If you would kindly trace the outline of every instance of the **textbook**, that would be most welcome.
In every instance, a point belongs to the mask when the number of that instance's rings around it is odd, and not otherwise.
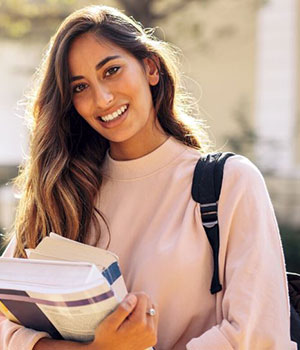
[[[95,328],[108,314],[112,312],[127,293],[126,287],[119,266],[117,256],[109,251],[70,240],[53,233],[49,237],[45,237],[35,249],[25,250],[29,259],[8,258],[0,257],[0,311],[10,320],[29,328],[49,333],[52,338],[85,342],[93,340]]]

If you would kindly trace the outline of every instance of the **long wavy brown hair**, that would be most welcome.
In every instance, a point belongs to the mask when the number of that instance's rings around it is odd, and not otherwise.
[[[21,195],[16,215],[14,230],[17,240],[16,257],[25,257],[25,248],[34,248],[44,236],[53,231],[65,237],[82,242],[87,239],[90,228],[93,224],[100,238],[100,219],[106,220],[95,207],[95,198],[100,193],[102,178],[100,168],[109,145],[108,141],[91,128],[77,112],[72,103],[68,62],[68,52],[73,39],[88,31],[101,39],[107,40],[131,53],[138,60],[156,57],[159,61],[159,83],[151,89],[155,111],[158,119],[165,132],[187,145],[205,152],[209,143],[201,123],[191,116],[195,106],[181,84],[178,68],[177,50],[169,44],[155,37],[152,30],[146,30],[141,25],[118,10],[110,7],[102,6],[89,6],[73,13],[65,19],[52,39],[38,73],[39,85],[28,105],[27,112],[31,119],[30,136],[30,150],[29,157],[16,180]]]

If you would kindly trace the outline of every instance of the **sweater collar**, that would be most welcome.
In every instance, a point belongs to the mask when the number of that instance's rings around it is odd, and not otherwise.
[[[112,159],[109,154],[109,150],[107,151],[102,167],[102,175],[115,179],[122,180],[128,180],[132,179],[139,178],[149,175],[165,167],[174,160],[188,148],[185,145],[171,136],[164,143],[154,150],[148,154],[139,158],[132,160],[120,161]]]

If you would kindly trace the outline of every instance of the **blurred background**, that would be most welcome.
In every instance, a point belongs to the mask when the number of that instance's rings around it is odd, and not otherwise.
[[[181,69],[185,77],[185,82],[190,92],[196,96],[202,116],[209,127],[209,133],[216,149],[224,151],[233,151],[247,156],[257,165],[264,175],[272,199],[280,227],[288,270],[300,273],[300,81],[300,0],[122,0],[85,1],[81,0],[0,0],[0,185],[0,235],[10,229],[14,216],[16,201],[10,181],[18,173],[18,167],[26,158],[28,138],[24,119],[24,97],[32,84],[32,76],[39,64],[49,39],[63,19],[74,10],[86,5],[101,4],[118,7],[148,27],[157,27],[157,35],[180,47],[182,51]]]

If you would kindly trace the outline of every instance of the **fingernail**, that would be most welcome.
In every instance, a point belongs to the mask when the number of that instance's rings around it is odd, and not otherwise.
[[[135,295],[131,294],[130,294],[125,298],[125,302],[131,306],[132,308],[135,305],[136,301],[137,300]]]

